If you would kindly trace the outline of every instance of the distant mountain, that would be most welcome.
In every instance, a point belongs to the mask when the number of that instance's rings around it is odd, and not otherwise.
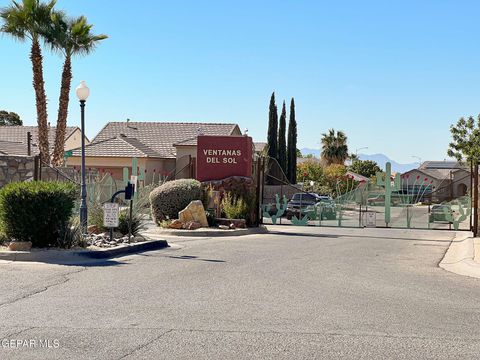
[[[386,162],[390,162],[392,166],[392,171],[397,172],[403,173],[412,169],[418,168],[419,164],[415,163],[401,164],[389,158],[383,154],[373,154],[369,155],[365,154],[359,154],[359,158],[362,160],[369,160],[374,161],[378,164],[380,168],[385,169]],[[316,157],[320,156],[320,149],[301,148],[301,152],[303,155],[312,154]]]

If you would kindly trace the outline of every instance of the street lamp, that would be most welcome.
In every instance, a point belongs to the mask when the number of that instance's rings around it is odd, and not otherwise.
[[[76,95],[80,101],[81,115],[81,177],[81,194],[80,217],[80,222],[83,234],[87,234],[87,213],[88,215],[86,198],[87,197],[86,188],[86,179],[85,156],[85,103],[90,93],[89,89],[86,85],[85,81],[81,81],[80,85],[76,89]]]
[[[368,149],[368,147],[360,147],[362,148],[357,148],[355,151],[355,155],[358,156],[358,151],[361,150]]]
[[[420,157],[416,156],[412,156],[413,158],[418,159],[420,166],[422,163],[422,159]]]

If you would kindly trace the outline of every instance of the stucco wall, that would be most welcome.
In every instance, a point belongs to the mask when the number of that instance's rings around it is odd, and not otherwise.
[[[80,129],[76,129],[66,140],[65,145],[65,150],[69,150],[81,147],[81,133]],[[86,145],[90,143],[86,137],[85,141]]]

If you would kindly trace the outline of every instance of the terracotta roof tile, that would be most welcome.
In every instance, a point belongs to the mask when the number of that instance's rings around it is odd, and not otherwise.
[[[32,135],[32,144],[38,144],[38,126],[0,126],[0,141],[18,142],[27,143],[27,132],[30,132]],[[55,136],[56,127],[49,127],[49,145],[51,150],[53,151]],[[66,138],[67,138],[79,127],[66,127]]]
[[[176,151],[174,145],[183,141],[195,139],[194,146],[196,143],[196,137],[200,131],[203,135],[214,135],[225,136],[235,134],[241,134],[237,124],[217,123],[191,123],[159,122],[109,122],[94,139],[93,142],[101,141],[124,135],[128,138],[134,138],[158,154],[163,158],[175,158]]]
[[[87,157],[135,157],[139,158],[150,157],[161,157],[158,153],[139,141],[138,139],[120,136],[88,144],[85,148],[85,153]],[[81,156],[81,148],[77,148],[72,151],[72,156],[79,157]]]

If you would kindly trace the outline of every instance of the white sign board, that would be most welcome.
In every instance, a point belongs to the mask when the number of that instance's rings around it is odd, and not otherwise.
[[[371,211],[367,211],[365,214],[365,226],[368,227],[376,227],[376,212]]]
[[[119,204],[115,203],[105,203],[103,207],[104,216],[103,219],[104,226],[114,228],[119,226]]]
[[[130,179],[130,183],[134,185],[136,190],[137,187],[138,177],[139,176],[134,175],[131,175]]]

